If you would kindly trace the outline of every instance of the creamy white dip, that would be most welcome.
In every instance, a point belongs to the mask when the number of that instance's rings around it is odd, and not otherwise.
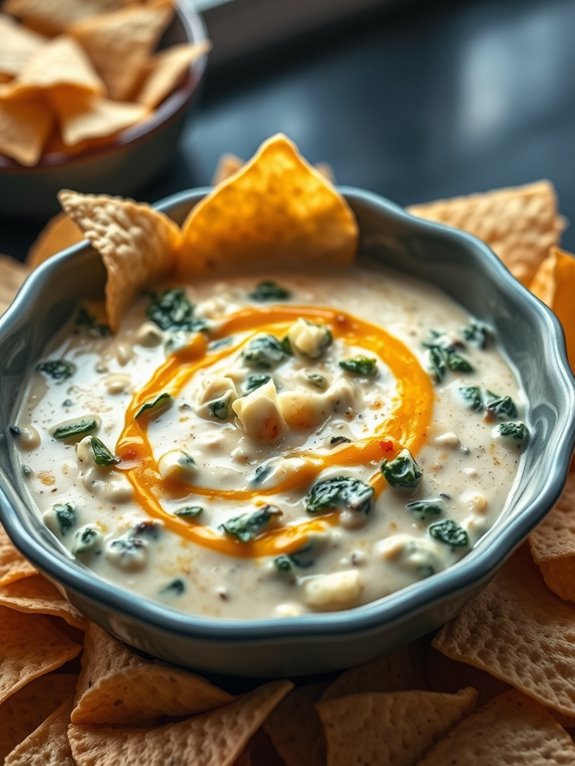
[[[512,370],[497,349],[497,339],[439,291],[414,280],[379,270],[361,269],[330,275],[275,275],[268,289],[252,277],[199,283],[179,291],[139,299],[113,338],[84,313],[62,331],[30,378],[12,428],[16,452],[32,502],[51,531],[80,562],[108,581],[186,612],[213,616],[251,618],[350,608],[377,599],[447,568],[468,552],[499,516],[515,477],[526,439],[525,403]]]

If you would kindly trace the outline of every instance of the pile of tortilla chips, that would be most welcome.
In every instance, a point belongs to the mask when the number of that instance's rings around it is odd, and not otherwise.
[[[0,18],[0,153],[26,166],[34,166],[43,154],[54,152],[76,154],[109,142],[124,130],[147,119],[153,111],[176,87],[192,63],[209,50],[209,43],[183,44],[155,53],[159,40],[174,16],[174,0],[27,0],[6,0]]]
[[[199,675],[140,656],[85,620],[13,547],[0,527],[0,756],[6,765],[64,766],[193,764],[197,766],[474,766],[575,764],[575,493],[575,473],[571,475],[561,500],[526,543],[504,566],[483,592],[439,631],[369,663],[314,682],[279,680],[260,685],[241,682],[252,691],[234,696],[237,682],[224,689]],[[147,206],[124,200],[64,192],[60,198],[67,214],[51,224],[31,252],[30,261],[38,264],[56,250],[86,237],[101,254],[108,273],[106,307],[109,321],[116,327],[128,299],[146,282],[174,273],[189,277],[225,267],[230,256],[229,232],[244,215],[250,221],[235,252],[245,268],[255,267],[267,257],[287,258],[289,249],[315,237],[316,248],[304,251],[313,263],[352,263],[357,247],[357,229],[349,209],[322,174],[308,166],[288,140],[281,136],[271,139],[246,166],[233,158],[214,192],[195,208],[181,228]],[[564,323],[570,355],[575,345],[575,320],[569,297],[575,285],[575,259],[557,247],[562,226],[552,185],[544,182],[416,207],[417,214],[479,232],[517,276],[550,305]],[[27,270],[3,256],[0,267],[14,279],[0,296],[1,311]],[[267,194],[266,226],[259,228],[251,194]],[[287,204],[294,194],[313,199],[309,214]],[[126,275],[124,257],[130,259],[130,275]]]

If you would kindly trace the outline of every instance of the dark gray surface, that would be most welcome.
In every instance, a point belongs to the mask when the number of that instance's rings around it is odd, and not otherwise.
[[[262,140],[279,130],[291,135],[309,160],[330,162],[338,181],[381,193],[403,204],[549,178],[556,184],[563,213],[570,218],[575,207],[575,44],[575,2],[569,0],[470,0],[463,2],[407,3],[354,21],[316,37],[270,52],[267,58],[209,73],[202,105],[191,119],[177,157],[156,181],[139,195],[151,201],[181,189],[208,183],[221,152],[233,152],[248,158]],[[22,256],[39,228],[38,224],[0,220],[0,251]],[[564,245],[575,250],[575,233],[566,231]]]

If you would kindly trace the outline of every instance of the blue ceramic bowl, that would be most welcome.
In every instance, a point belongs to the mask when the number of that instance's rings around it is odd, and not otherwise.
[[[77,301],[101,295],[106,275],[98,255],[86,244],[76,245],[45,263],[30,277],[7,313],[0,320],[0,517],[15,545],[43,572],[64,590],[67,596],[84,614],[127,643],[164,660],[201,670],[236,675],[265,676],[316,673],[358,664],[434,629],[449,619],[486,584],[497,569],[553,505],[564,485],[575,438],[575,385],[566,357],[562,330],[551,312],[518,283],[485,245],[465,233],[415,218],[385,199],[362,191],[342,188],[359,221],[362,254],[440,287],[474,315],[492,325],[529,398],[528,422],[532,437],[506,505],[499,520],[467,556],[451,568],[376,602],[346,611],[261,620],[221,620],[182,614],[99,579],[67,554],[30,508],[11,452],[8,428],[27,374],[41,356],[44,346],[70,315]],[[162,202],[158,207],[179,222],[207,190],[183,192]]]
[[[45,153],[34,167],[25,167],[6,157],[0,155],[0,213],[21,218],[35,218],[43,220],[59,211],[57,192],[64,187],[83,192],[116,194],[129,197],[152,179],[173,158],[187,115],[197,100],[208,56],[204,55],[194,62],[175,89],[154,111],[148,119],[123,131],[110,142],[105,142],[76,155],[57,152]],[[193,9],[189,1],[175,3],[175,14],[159,45],[160,50],[183,43],[198,43],[206,41],[206,31],[201,18]]]

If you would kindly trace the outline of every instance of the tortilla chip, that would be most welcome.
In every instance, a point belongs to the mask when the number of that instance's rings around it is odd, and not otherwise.
[[[509,689],[509,685],[480,669],[464,663],[454,661],[430,646],[427,658],[427,672],[431,689],[435,691],[454,693],[463,686],[474,688],[478,694],[477,705],[483,705]]]
[[[530,286],[531,291],[551,308],[557,316],[564,328],[568,356],[571,367],[575,370],[575,302],[573,298],[575,287],[575,256],[561,249],[554,247],[535,275]]]
[[[41,575],[37,574],[0,587],[0,605],[25,613],[50,615],[61,618],[70,625],[81,630],[85,627],[85,621],[83,617],[77,610],[60,592],[54,585]]]
[[[9,755],[4,762],[4,766],[75,766],[67,734],[69,719],[69,713],[73,699],[69,697],[24,740]]]
[[[302,686],[294,689],[283,699],[270,715],[264,725],[264,729],[270,738],[275,748],[287,766],[300,766],[304,763],[308,766],[324,766],[326,755],[323,728],[315,707],[326,687],[326,683],[320,682],[314,684]]]
[[[244,750],[251,737],[259,728],[273,709],[293,686],[289,681],[280,681],[264,685],[225,706],[204,714],[190,718],[178,723],[152,728],[128,729],[100,728],[70,725],[68,734],[74,758],[79,766],[94,766],[98,764],[121,764],[125,766],[164,766],[168,763],[180,763],[184,752],[187,761],[195,766],[230,766]]]
[[[533,558],[539,568],[548,587],[562,599],[575,602],[575,474],[571,473],[568,478],[567,483],[558,502],[540,525],[531,533],[529,541]]]
[[[4,758],[20,743],[30,734],[67,698],[73,693],[77,677],[69,674],[59,674],[55,673],[42,676],[32,681],[10,697],[0,707],[0,763],[5,763]]]
[[[104,84],[95,71],[89,59],[80,46],[74,39],[66,35],[62,35],[49,41],[39,49],[37,53],[31,57],[20,73],[12,88],[12,94],[20,96],[30,92],[35,93],[39,91],[62,91],[75,97],[90,94],[102,95],[105,89]]]
[[[50,618],[42,616],[25,614],[4,607],[0,607],[0,672],[0,704],[34,679],[60,667],[80,653],[81,647],[76,643],[70,640],[58,629]]]
[[[507,683],[551,709],[568,716],[575,716],[575,687],[572,682],[575,672],[575,643],[573,636],[575,608],[564,603],[548,589],[530,555],[528,547],[524,546],[504,566],[480,595],[463,609],[453,620],[443,627],[433,640],[433,646],[451,658],[477,667]]]
[[[47,139],[53,127],[54,118],[43,102],[26,99],[0,100],[0,153],[16,161],[25,166],[33,166],[38,162]]]
[[[362,665],[350,668],[338,676],[328,687],[322,696],[322,701],[333,698],[363,692],[393,692],[414,689],[424,690],[429,688],[425,667],[427,648],[427,641],[421,639],[391,652]]]
[[[171,0],[163,0],[152,5],[144,6],[136,5],[107,14],[86,18],[68,27],[67,32],[75,38],[85,50],[106,85],[108,94],[112,99],[125,100],[131,96],[140,80],[150,56],[173,15],[173,5]]]
[[[202,677],[165,664],[144,660],[94,624],[90,624],[86,634],[81,676],[79,680],[75,705],[71,718],[73,723],[83,724],[138,725],[166,717],[181,717],[208,711],[227,703],[233,698],[230,694],[214,686]]]
[[[28,269],[19,262],[9,256],[0,255],[0,315],[7,309],[28,273]],[[0,524],[0,585],[3,584],[3,559],[6,545],[13,547]]]
[[[152,109],[158,106],[168,95],[172,93],[192,64],[211,49],[211,43],[207,41],[193,44],[183,44],[171,47],[155,56],[146,64],[143,74],[143,81],[135,97],[136,101]]]
[[[239,171],[244,166],[244,160],[232,154],[222,154],[219,159],[212,180],[212,185],[217,186]]]
[[[575,763],[575,745],[569,736],[547,711],[527,697],[515,691],[510,691],[498,697],[460,723],[419,762],[417,766],[491,766],[497,764],[512,764],[516,766],[552,766]]]
[[[114,101],[96,96],[83,99],[70,99],[67,94],[53,94],[51,98],[58,120],[61,137],[65,146],[72,146],[90,140],[114,135],[139,122],[147,116],[148,112],[147,108],[139,104]]]
[[[31,268],[35,268],[53,255],[83,240],[83,236],[80,230],[74,222],[64,213],[60,213],[53,217],[42,230],[35,241],[30,248],[26,257],[26,264]]]
[[[430,747],[447,734],[450,729],[474,709],[476,697],[476,691],[468,687],[453,695],[426,691],[408,691],[389,693],[369,693],[357,694],[321,702],[316,706],[325,729],[328,766],[349,766],[353,764],[368,764],[372,766],[412,766]]]
[[[333,268],[352,265],[358,247],[358,226],[346,202],[323,177],[303,160],[293,143],[281,134],[266,141],[254,157],[239,172],[216,188],[191,210],[183,226],[182,250],[179,268],[183,277],[223,269],[227,272],[240,269],[244,272],[271,262],[277,267],[288,264],[293,268],[301,265]]]
[[[111,11],[132,4],[136,0],[6,0],[3,7],[5,12],[23,19],[27,25],[51,35],[60,32],[68,25],[80,19],[96,14]]]
[[[0,587],[21,579],[37,574],[37,570],[25,559],[13,545],[7,534],[0,524]],[[2,307],[0,305],[0,312]]]
[[[408,207],[408,211],[413,215],[462,229],[482,239],[499,257],[516,278],[528,286],[539,266],[546,256],[550,247],[558,244],[561,231],[564,227],[563,219],[558,215],[556,194],[553,185],[548,181],[540,181],[529,185],[498,190]]]
[[[105,195],[84,195],[65,189],[58,194],[62,207],[100,254],[107,270],[106,307],[108,322],[112,331],[116,331],[123,315],[133,298],[147,285],[167,275],[174,267],[180,235],[179,227],[166,216],[148,205]]]
[[[0,73],[12,76],[18,75],[22,69],[45,43],[46,39],[18,24],[8,16],[0,13],[0,39],[2,43],[0,47]]]

